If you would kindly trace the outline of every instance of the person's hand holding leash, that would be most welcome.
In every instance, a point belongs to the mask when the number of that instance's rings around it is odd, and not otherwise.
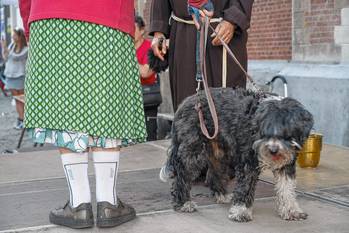
[[[164,57],[167,52],[166,39],[163,33],[160,32],[156,32],[154,35],[151,46],[155,56],[164,61]]]
[[[222,44],[219,39],[220,37],[227,45],[230,42],[234,35],[235,30],[235,26],[229,22],[224,20],[223,21],[219,23],[215,30],[215,32],[210,36],[212,37],[216,37],[212,40],[212,44],[215,46],[217,46],[222,45]]]
[[[201,9],[203,10],[199,10],[200,16],[200,18],[203,23],[205,22],[205,18],[208,17],[209,21],[213,16],[213,11],[209,11],[205,9]]]

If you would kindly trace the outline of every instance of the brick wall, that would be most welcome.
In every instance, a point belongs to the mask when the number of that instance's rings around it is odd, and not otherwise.
[[[293,45],[293,60],[299,61],[322,62],[339,62],[341,51],[339,46],[334,43],[334,28],[336,25],[340,25],[340,13],[341,9],[349,4],[349,1],[345,0],[294,0],[294,23],[293,38],[294,36]]]
[[[340,46],[334,44],[334,27],[340,24],[340,10],[344,7],[349,7],[349,0],[255,0],[252,15],[250,33],[248,45],[249,59],[255,59],[259,60],[268,59],[305,61],[310,62],[340,62],[341,52]],[[149,22],[149,11],[151,0],[146,0],[144,8],[144,17],[146,22]]]
[[[340,9],[334,9],[334,0],[312,0],[311,3],[311,7],[310,11],[304,11],[304,26],[309,28],[309,39],[310,44],[333,43],[334,41],[334,26],[340,24]]]
[[[290,60],[292,57],[292,0],[255,0],[252,13],[251,26],[249,33],[248,51],[249,55],[249,59],[267,59]]]
[[[291,31],[292,21],[292,0],[255,0],[253,11],[248,47],[250,59],[291,59],[292,55],[292,35]],[[146,0],[144,8],[144,17],[146,22],[149,22],[149,15],[151,0]]]

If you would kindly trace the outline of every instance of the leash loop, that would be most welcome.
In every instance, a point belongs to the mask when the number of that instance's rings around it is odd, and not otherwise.
[[[197,31],[196,52],[196,80],[198,83],[196,90],[197,96],[197,102],[195,106],[195,109],[198,113],[200,123],[200,127],[203,133],[207,138],[211,140],[217,137],[219,131],[218,118],[215,106],[208,85],[207,81],[206,64],[206,50],[207,44],[208,30],[210,29],[215,33],[215,29],[210,24],[210,22],[219,22],[223,20],[221,18],[217,19],[210,19],[206,16],[204,19],[204,26],[201,26],[200,31]],[[226,76],[226,64],[224,64],[224,58],[226,60],[226,52],[230,56],[239,67],[245,75],[247,80],[250,82],[254,90],[257,94],[262,96],[264,94],[244,68],[229,47],[219,35],[216,35],[219,40],[223,46],[223,53],[222,84],[224,88],[226,85],[226,81],[223,76]],[[202,110],[202,106],[199,100],[199,92],[201,88],[201,82],[203,83],[204,91],[207,98],[207,101],[212,118],[214,126],[214,132],[212,136],[208,132]],[[194,24],[193,21],[188,20],[184,20],[176,16],[172,13],[171,17],[176,21],[188,24]]]
[[[198,82],[198,86],[197,93],[198,102],[195,108],[198,113],[200,123],[200,127],[203,133],[207,138],[211,140],[216,138],[218,134],[219,130],[218,118],[215,106],[208,85],[207,80],[206,53],[207,43],[208,31],[210,22],[208,17],[206,15],[204,22],[204,26],[201,26],[200,33],[197,34],[197,36],[201,36],[197,40],[197,42],[200,42],[200,66],[198,71],[196,72],[202,74],[202,81],[204,88],[204,92],[205,92],[210,113],[211,114],[214,126],[214,132],[212,136],[209,133],[206,126],[205,121],[202,110],[201,105],[199,102],[199,94],[200,82]]]

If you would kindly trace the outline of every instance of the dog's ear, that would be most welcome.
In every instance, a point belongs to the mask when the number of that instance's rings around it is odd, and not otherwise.
[[[263,103],[261,103],[256,112],[255,122],[259,125],[268,117],[269,113],[270,113],[277,108],[276,106],[276,102],[274,101],[268,101]]]
[[[259,131],[259,136],[263,136],[265,134],[274,127],[273,125],[275,122],[275,118],[277,118],[278,114],[276,113],[278,108],[278,104],[277,101],[271,100],[273,101],[267,101],[260,104],[256,112],[256,114],[254,120],[254,125]]]
[[[314,122],[312,114],[304,108],[304,106],[296,100],[291,98],[286,98],[282,100],[282,104],[285,110],[288,112],[287,117],[287,121],[288,127],[292,135],[300,145],[304,145],[303,144],[308,137],[312,128],[313,128]]]

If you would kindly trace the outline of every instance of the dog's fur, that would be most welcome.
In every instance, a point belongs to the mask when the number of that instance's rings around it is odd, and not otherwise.
[[[232,197],[232,205],[229,212],[229,219],[240,222],[252,220],[252,208],[257,180],[262,169],[267,168],[271,169],[276,179],[277,210],[280,216],[287,220],[298,220],[308,217],[300,208],[296,201],[295,186],[295,167],[297,146],[302,145],[308,136],[313,125],[312,115],[297,101],[291,98],[287,98],[280,100],[263,100],[253,92],[240,89],[235,90],[228,88],[224,89],[216,88],[211,91],[219,117],[219,133],[215,140],[209,140],[202,134],[195,106],[198,100],[196,95],[191,96],[184,100],[175,115],[172,130],[172,142],[167,163],[168,168],[174,172],[174,178],[171,191],[175,209],[187,212],[195,211],[195,205],[191,200],[190,192],[192,184],[202,173],[206,173],[206,182],[217,198],[217,202],[222,203],[230,202]],[[213,129],[212,117],[209,113],[206,99],[203,92],[198,95],[203,111],[208,130],[212,133]],[[233,194],[228,194],[226,188],[228,181],[235,177],[236,185]]]

